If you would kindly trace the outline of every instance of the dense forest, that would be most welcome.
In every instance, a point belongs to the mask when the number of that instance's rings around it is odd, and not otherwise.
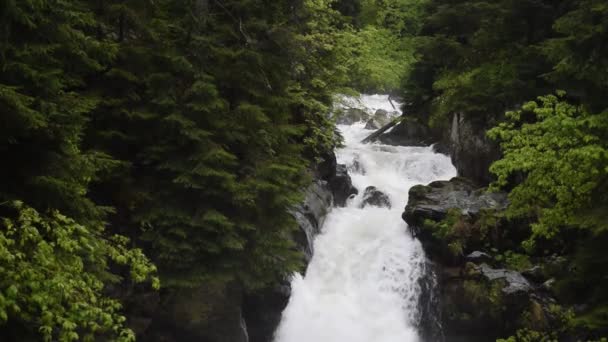
[[[504,216],[529,223],[529,231],[510,255],[524,262],[552,254],[567,258],[567,266],[555,274],[556,292],[568,320],[563,329],[601,330],[608,327],[608,255],[605,250],[608,233],[608,2],[591,0],[261,0],[110,0],[4,0],[0,5],[0,149],[0,181],[0,341],[134,341],[137,335],[124,313],[133,309],[128,293],[155,291],[166,297],[174,291],[209,283],[254,291],[278,283],[303,266],[303,258],[291,239],[296,224],[288,209],[303,201],[303,190],[313,179],[312,169],[342,142],[330,113],[335,95],[360,92],[396,94],[404,100],[403,112],[442,137],[456,114],[472,122],[501,148],[500,158],[490,166],[490,189],[509,191],[510,204]],[[551,337],[532,331],[520,331],[509,341],[548,341]],[[568,308],[582,304],[585,308],[574,313]]]
[[[416,60],[403,84],[407,112],[439,130],[449,125],[454,114],[473,122],[492,139],[500,144],[501,156],[490,168],[492,188],[509,191],[510,205],[505,214],[509,219],[529,221],[527,236],[513,252],[511,258],[521,264],[550,255],[562,257],[567,261],[554,273],[556,295],[565,306],[580,305],[577,314],[553,332],[557,334],[559,329],[604,329],[608,326],[607,255],[604,247],[607,241],[608,198],[606,194],[608,183],[608,80],[606,71],[608,67],[608,3],[601,1],[548,1],[526,0],[482,1],[448,1],[434,0],[427,3],[423,28],[416,40]],[[529,332],[520,332],[516,341],[532,341],[549,339]]]

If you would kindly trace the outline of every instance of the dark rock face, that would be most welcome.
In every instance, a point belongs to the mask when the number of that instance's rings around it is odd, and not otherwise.
[[[469,261],[477,264],[482,263],[493,264],[494,262],[493,258],[488,254],[483,252],[478,251],[474,251],[465,257],[466,261]]]
[[[500,290],[506,295],[527,294],[533,290],[531,285],[521,273],[515,271],[504,269],[494,269],[483,262],[477,269],[481,276],[485,277],[487,281],[491,282],[500,279],[504,280],[505,284]]]
[[[432,133],[427,126],[409,118],[405,118],[390,130],[380,135],[376,140],[382,143],[388,145],[411,146],[426,146],[431,145],[434,141]]]
[[[358,190],[352,185],[352,181],[347,169],[346,165],[342,164],[338,164],[336,168],[336,173],[328,180],[329,186],[332,192],[334,197],[334,201],[335,205],[341,207],[345,206],[347,199],[353,194],[357,194]]]
[[[363,197],[363,201],[361,205],[361,209],[367,206],[371,206],[391,208],[391,204],[390,199],[387,195],[380,191],[374,186],[370,186],[365,189]]]
[[[162,304],[157,312],[149,329],[139,338],[144,341],[191,342],[205,341],[222,342],[245,342],[249,340],[247,330],[242,317],[241,303],[242,297],[240,288],[235,284],[229,284],[218,282],[210,282],[194,288],[183,288],[165,291],[162,295]]]
[[[513,270],[493,268],[484,263],[479,265],[469,262],[456,270],[443,268],[439,282],[441,294],[441,310],[442,324],[447,341],[492,341],[500,337],[513,335],[517,329],[524,328],[546,329],[550,324],[552,317],[550,311],[550,305],[555,303],[552,298],[535,290],[535,286],[527,280],[519,273]]]
[[[553,324],[550,306],[555,301],[541,287],[542,278],[534,279],[514,270],[506,268],[485,249],[488,245],[504,250],[513,248],[514,244],[509,245],[510,241],[522,241],[521,236],[516,236],[521,230],[516,222],[506,222],[499,213],[505,209],[508,203],[505,193],[488,193],[481,189],[476,189],[472,181],[457,177],[449,181],[434,182],[426,186],[419,185],[411,188],[403,217],[413,234],[419,238],[429,258],[434,261],[438,281],[440,322],[447,341],[489,341],[514,334],[518,328],[548,329]],[[434,338],[437,342],[443,339]]]
[[[245,295],[243,306],[243,315],[247,324],[249,339],[250,342],[267,342],[272,341],[273,334],[280,322],[282,312],[288,303],[291,291],[289,283],[285,282],[284,284],[271,288],[264,289],[252,294]]]
[[[432,262],[428,260],[423,265],[422,275],[419,279],[420,293],[418,300],[419,320],[417,325],[422,341],[432,341],[437,342],[446,340],[443,331],[441,317],[441,300],[438,282],[436,265]]]
[[[458,171],[458,175],[464,177],[471,179],[475,182],[481,184],[487,184],[491,182],[492,176],[489,171],[489,166],[501,157],[499,146],[497,144],[486,137],[486,127],[481,124],[475,124],[471,119],[467,118],[457,113],[453,115],[451,127],[447,139],[450,153],[452,161]]]
[[[319,233],[325,218],[331,207],[333,200],[333,196],[328,186],[327,182],[318,180],[311,184],[306,191],[306,196],[304,202],[294,208],[291,212],[295,218],[300,228],[294,238],[298,246],[305,255],[307,262],[312,258],[313,250],[313,239]]]
[[[346,165],[337,163],[335,154],[332,152],[331,154],[324,156],[324,161],[318,165],[315,171],[315,179],[326,181],[328,183],[328,187],[332,193],[334,198],[334,204],[337,206],[344,206],[348,198],[353,194],[357,194],[358,190],[354,187]]]
[[[444,219],[450,209],[456,208],[466,215],[477,216],[482,209],[487,209],[504,210],[508,204],[506,193],[488,193],[481,190],[476,190],[474,184],[467,179],[456,177],[449,181],[438,181],[430,183],[426,186],[422,185],[418,185],[411,188],[409,192],[409,200],[403,216],[406,222],[411,226],[417,227],[422,225],[424,219],[430,219],[438,221]]]
[[[364,121],[369,119],[369,114],[365,110],[357,108],[347,108],[336,114],[337,118],[336,123],[344,125],[351,125],[357,122]]]
[[[470,222],[474,221],[479,217],[482,210],[504,210],[508,204],[506,193],[488,193],[481,190],[475,190],[473,183],[465,179],[456,177],[449,181],[436,181],[426,186],[422,185],[415,186],[410,189],[408,203],[403,214],[403,218],[408,224],[413,235],[420,239],[430,257],[444,264],[453,265],[461,263],[463,254],[455,255],[449,245],[455,241],[448,241],[439,237],[436,232],[436,227],[426,225],[427,220],[437,222],[447,218],[450,211],[456,211]],[[469,230],[462,233],[464,241],[459,241],[460,245],[466,245],[467,253],[482,247],[484,243],[480,238],[476,225],[468,224]]]

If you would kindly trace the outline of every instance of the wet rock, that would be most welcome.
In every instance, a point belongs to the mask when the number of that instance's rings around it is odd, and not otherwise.
[[[220,281],[209,281],[204,284],[191,288],[185,287],[177,289],[166,289],[161,295],[161,306],[157,311],[150,327],[139,339],[146,341],[165,341],[194,342],[203,341],[226,342],[248,342],[248,334],[243,321],[242,308],[242,290],[236,283],[227,283]]]
[[[347,125],[351,125],[355,123],[369,119],[369,114],[365,110],[357,108],[347,108],[336,114],[338,119],[336,120],[337,124]]]
[[[366,129],[376,130],[379,129],[390,122],[389,114],[386,110],[380,109],[378,109],[375,113],[372,118],[367,121],[365,128]]]
[[[485,242],[479,230],[479,225],[475,223],[483,213],[505,210],[508,203],[506,193],[489,193],[481,189],[476,189],[473,183],[465,179],[456,177],[449,181],[437,181],[425,186],[419,185],[412,187],[409,192],[409,200],[402,217],[408,223],[410,231],[421,241],[425,250],[431,258],[447,265],[455,265],[462,262],[464,255],[483,248]],[[458,223],[458,227],[449,234],[439,232],[441,228],[440,222],[447,218],[449,214],[460,216],[454,224]],[[509,239],[503,239],[502,235],[492,231],[490,235],[502,243],[508,243]]]
[[[475,216],[479,214],[481,210],[491,209],[494,210],[504,210],[507,206],[508,202],[506,193],[498,192],[493,193],[487,192],[482,189],[477,190],[472,182],[464,178],[456,177],[448,181],[439,181],[433,182],[427,185],[418,185],[411,188],[409,192],[409,200],[403,215],[404,220],[412,227],[421,227],[426,219],[430,219],[435,221],[439,221],[445,218],[450,210],[456,209],[464,215]]]
[[[286,281],[284,283],[270,288],[259,290],[254,293],[246,295],[243,302],[243,314],[247,327],[249,338],[249,342],[265,342],[272,341],[272,337],[281,320],[281,315],[288,303],[291,292],[290,283]]]
[[[494,260],[489,254],[479,251],[474,251],[466,256],[465,259],[476,264],[486,263],[489,264],[493,264]]]
[[[306,189],[304,202],[290,211],[296,220],[300,228],[295,234],[294,239],[297,245],[304,254],[308,262],[312,258],[313,250],[313,241],[315,236],[319,233],[325,218],[332,205],[333,200],[333,196],[326,181],[317,180]]]
[[[346,165],[342,164],[338,164],[336,168],[336,172],[334,176],[329,179],[328,183],[334,197],[334,201],[335,205],[341,207],[345,206],[347,200],[350,195],[358,193],[358,190],[352,185],[352,181],[347,169]]]
[[[544,276],[542,267],[538,265],[533,266],[533,267],[526,270],[522,272],[522,275],[526,277],[526,278],[538,283],[538,282],[542,282]]]
[[[480,184],[488,184],[494,178],[489,171],[490,165],[501,157],[500,149],[497,143],[489,139],[486,135],[487,128],[484,123],[477,123],[474,119],[458,113],[453,115],[453,117],[447,140],[452,161],[458,172],[458,176],[467,177]]]
[[[352,181],[350,176],[348,173],[348,167],[343,164],[338,164],[334,153],[332,152],[324,156],[322,162],[315,168],[315,179],[326,181],[328,185],[327,185],[333,196],[333,203],[337,206],[344,206],[349,196],[353,194],[357,194],[358,190],[352,185]]]
[[[458,177],[448,181],[440,181],[410,188],[408,203],[403,216],[413,234],[419,238],[429,258],[434,261],[439,275],[438,286],[441,296],[439,304],[441,315],[441,325],[444,329],[445,341],[490,341],[501,337],[513,335],[516,331],[530,326],[549,327],[551,317],[549,305],[553,300],[546,291],[539,290],[521,273],[510,269],[497,267],[497,261],[484,251],[491,247],[503,251],[519,247],[519,242],[529,235],[529,227],[514,221],[506,221],[501,214],[508,205],[506,193],[489,193],[482,189],[478,189],[472,181]],[[532,314],[534,319],[522,320]]]
[[[550,279],[546,281],[541,285],[541,289],[547,292],[552,293],[554,292],[554,288],[556,280],[553,278]]]
[[[426,125],[422,124],[415,120],[410,118],[403,118],[400,122],[391,129],[380,135],[375,139],[384,144],[390,145],[407,146],[430,146],[435,140],[430,130]]]
[[[387,195],[380,191],[374,186],[370,186],[365,189],[363,197],[363,201],[361,204],[361,209],[369,205],[371,206],[391,208],[391,204],[390,199]]]
[[[530,284],[522,274],[513,270],[501,269],[494,269],[486,264],[482,264],[479,269],[481,275],[491,282],[497,280],[504,280],[505,284],[502,288],[501,291],[506,295],[527,294],[533,290]]]

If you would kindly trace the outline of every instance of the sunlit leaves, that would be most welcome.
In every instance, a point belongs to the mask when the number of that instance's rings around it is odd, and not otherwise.
[[[589,114],[581,107],[570,104],[558,96],[550,95],[524,105],[523,109],[507,115],[508,121],[489,131],[489,136],[500,141],[504,157],[492,165],[491,171],[497,175],[497,179],[493,186],[498,188],[510,185],[514,176],[523,176],[523,181],[512,189],[509,197],[511,202],[508,213],[512,216],[529,216],[538,218],[538,222],[532,225],[533,237],[553,238],[565,227],[576,227],[590,230],[595,233],[606,230],[608,226],[605,221],[605,216],[596,208],[604,208],[607,204],[603,194],[606,190],[608,175],[608,151],[605,138],[608,131],[608,117],[606,113],[596,114]]]
[[[15,217],[5,217],[0,225],[0,320],[4,323],[9,317],[27,322],[38,327],[38,331],[46,341],[58,340],[62,341],[91,340],[95,336],[107,336],[118,341],[134,341],[134,333],[124,326],[125,318],[119,313],[122,307],[118,301],[104,295],[104,280],[121,278],[110,273],[110,264],[115,263],[129,268],[132,281],[138,282],[152,281],[152,286],[158,288],[158,280],[154,275],[156,270],[139,249],[128,249],[128,238],[117,236],[111,239],[100,238],[103,229],[83,226],[55,211],[47,217],[19,202],[13,202],[2,207],[15,212]]]

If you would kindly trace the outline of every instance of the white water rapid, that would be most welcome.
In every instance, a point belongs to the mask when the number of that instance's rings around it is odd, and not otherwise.
[[[345,147],[337,151],[338,163],[348,164],[354,185],[360,193],[343,208],[334,208],[325,221],[321,234],[315,238],[314,254],[304,277],[298,274],[292,280],[292,294],[288,305],[283,313],[281,324],[275,334],[275,342],[414,342],[420,340],[416,328],[419,318],[417,307],[420,289],[418,280],[422,274],[425,257],[420,243],[411,237],[401,216],[408,199],[408,191],[411,186],[454,177],[456,172],[447,156],[433,153],[431,147],[399,147],[376,144],[361,144],[360,141],[374,131],[364,129],[365,123],[361,122],[348,126],[338,126],[345,139]],[[371,185],[389,196],[393,209],[367,206],[361,210],[364,190]],[[394,110],[385,95],[362,96],[361,103],[371,112],[379,108]],[[358,163],[359,168],[352,167]]]

